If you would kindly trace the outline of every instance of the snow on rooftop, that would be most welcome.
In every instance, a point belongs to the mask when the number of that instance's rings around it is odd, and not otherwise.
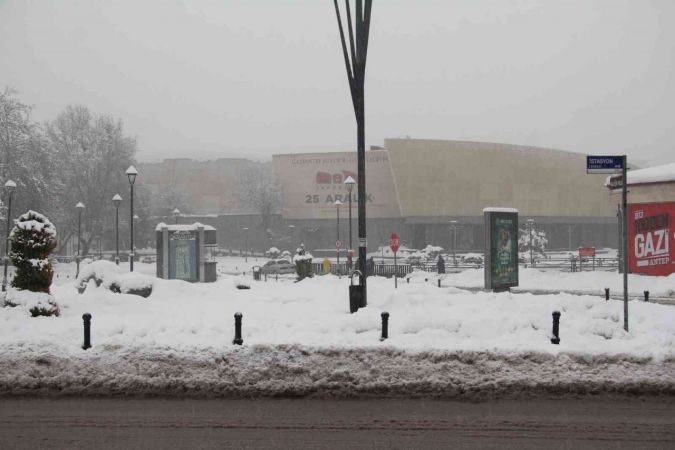
[[[199,227],[203,227],[205,231],[214,231],[216,230],[213,226],[201,224],[202,223],[196,222],[193,224],[172,224],[168,225],[162,222],[161,222],[156,226],[155,231],[162,231],[163,227],[167,227],[169,231],[196,231]]]
[[[642,169],[632,170],[627,171],[628,185],[675,181],[675,163],[668,164],[662,165]],[[611,177],[616,175],[609,175],[605,181],[605,186],[609,186]]]
[[[518,213],[518,209],[514,208],[500,207],[487,207],[483,209],[484,214],[486,212],[495,212],[514,213]]]

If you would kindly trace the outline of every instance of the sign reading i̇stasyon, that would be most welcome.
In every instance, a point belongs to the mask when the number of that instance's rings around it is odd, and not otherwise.
[[[340,152],[338,153],[322,153],[274,155],[273,162],[278,182],[282,189],[283,216],[287,219],[327,219],[336,217],[335,201],[340,200],[346,210],[349,200],[349,192],[343,181],[348,177],[357,178],[357,152]],[[400,207],[387,151],[366,151],[366,192],[367,212],[368,218],[400,217]],[[357,206],[357,187],[353,188],[352,195],[352,213],[356,218]]]

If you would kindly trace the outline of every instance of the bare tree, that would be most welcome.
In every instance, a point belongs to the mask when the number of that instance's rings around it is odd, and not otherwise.
[[[259,214],[261,218],[261,226],[266,230],[270,228],[272,214],[279,211],[281,203],[279,188],[273,170],[272,165],[268,163],[253,163],[242,171],[237,187],[237,197],[243,209],[252,212]]]

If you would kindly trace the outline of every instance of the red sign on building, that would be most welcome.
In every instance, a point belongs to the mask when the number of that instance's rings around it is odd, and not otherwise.
[[[653,275],[665,276],[675,272],[675,222],[675,201],[666,203],[632,204],[628,207],[629,259],[629,272],[638,273]]]
[[[579,247],[578,249],[579,257],[582,258],[591,258],[596,256],[596,251],[595,247]]]
[[[395,232],[391,234],[390,239],[390,247],[392,251],[392,252],[397,253],[400,247],[400,243],[398,235]]]

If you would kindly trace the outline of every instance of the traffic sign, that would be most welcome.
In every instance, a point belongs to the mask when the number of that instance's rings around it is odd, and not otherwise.
[[[587,174],[608,174],[619,173],[623,170],[624,160],[624,156],[587,156]]]
[[[342,248],[342,242],[339,240],[337,240],[335,245],[337,246],[335,247],[339,249]]]
[[[389,245],[391,250],[395,253],[399,250],[400,246],[400,241],[398,235],[394,232],[390,235],[390,240]]]

